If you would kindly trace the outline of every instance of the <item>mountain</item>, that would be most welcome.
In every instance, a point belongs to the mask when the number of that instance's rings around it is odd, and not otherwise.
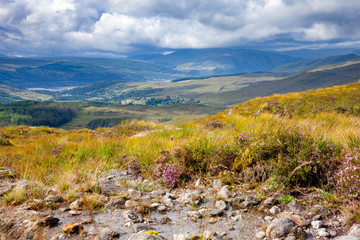
[[[227,102],[227,104],[231,105],[245,101],[255,97],[269,96],[273,94],[280,94],[292,92],[306,91],[306,90],[322,88],[351,83],[358,82],[360,78],[360,62],[347,62],[348,65],[329,68],[320,69],[316,71],[311,71],[302,73],[275,81],[257,82],[239,90],[230,91],[213,95],[214,101],[221,102]]]
[[[275,72],[279,72],[294,73],[304,72],[322,66],[329,65],[346,62],[349,61],[360,61],[360,56],[353,54],[346,54],[348,55],[333,56],[321,59],[314,60],[310,61],[303,61],[292,63],[285,64],[278,67],[271,71]]]
[[[81,86],[104,80],[114,80],[120,82],[130,82],[156,80],[167,80],[183,76],[175,71],[162,65],[147,62],[123,59],[86,58],[55,58],[51,59],[37,58],[0,57],[0,84],[3,84],[19,88],[49,88],[69,86]]]
[[[277,53],[246,49],[235,49],[220,48],[216,49],[191,49],[177,50],[168,54],[159,54],[135,56],[129,58],[150,61],[155,63],[170,64],[174,66],[174,69],[188,75],[195,75],[226,74],[246,72],[259,72],[268,71],[280,65],[301,60],[301,58],[293,57]]]
[[[285,51],[280,51],[276,52],[278,53],[294,57],[302,58],[306,60],[314,60],[327,57],[341,55],[354,54],[359,55],[359,50],[351,48],[329,48],[327,49],[314,49],[316,50],[308,49],[291,50]]]

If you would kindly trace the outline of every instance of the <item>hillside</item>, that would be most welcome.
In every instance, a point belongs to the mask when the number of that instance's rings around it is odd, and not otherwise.
[[[43,94],[32,91],[23,90],[4,85],[0,84],[0,103],[7,103],[15,101],[26,100],[49,100],[53,97],[52,96],[45,94]]]
[[[353,54],[349,54],[347,55],[333,56],[321,59],[317,59],[312,61],[302,61],[294,63],[285,64],[275,68],[272,72],[278,72],[297,73],[304,72],[324,66],[329,65],[333,65],[350,61],[358,61],[360,60],[360,56]]]
[[[111,80],[122,82],[129,82],[170,79],[178,77],[183,75],[162,65],[131,60],[121,59],[84,58],[55,58],[51,59],[37,58],[28,58],[0,57],[0,84],[2,84],[23,89],[28,88],[43,88],[50,89],[58,87],[70,87],[86,85],[100,81]]]
[[[26,206],[36,212],[51,210],[54,216],[63,222],[60,227],[47,228],[35,221],[42,218],[36,216],[32,225],[42,237],[69,231],[66,224],[75,223],[75,213],[83,219],[90,217],[90,221],[78,223],[87,233],[73,232],[74,239],[78,234],[95,235],[100,231],[90,232],[92,228],[114,227],[110,222],[114,222],[123,235],[129,237],[133,232],[131,228],[135,222],[130,222],[128,227],[120,224],[130,211],[134,219],[151,219],[156,230],[169,239],[173,237],[172,226],[186,227],[180,219],[184,217],[193,224],[188,234],[198,234],[215,225],[217,235],[225,224],[234,224],[229,216],[235,216],[244,212],[227,236],[237,239],[244,239],[267,227],[271,229],[270,224],[259,220],[269,215],[270,208],[276,205],[279,209],[277,214],[296,220],[292,226],[299,226],[315,236],[320,236],[317,228],[312,227],[315,216],[321,215],[321,222],[342,221],[340,226],[329,224],[326,231],[335,231],[337,235],[344,235],[353,222],[360,222],[360,205],[358,197],[360,170],[360,131],[359,118],[360,82],[335,87],[254,99],[212,116],[181,125],[160,124],[142,121],[127,121],[111,128],[101,128],[94,130],[64,130],[40,127],[9,127],[0,129],[0,141],[0,165],[16,172],[3,171],[2,179],[11,176],[15,185],[20,186],[19,174],[32,185],[4,190],[0,206],[20,213],[15,220],[2,215],[4,220],[11,225],[0,234],[11,237],[15,230],[18,235],[34,233],[19,223],[23,222],[28,210],[21,210]],[[217,210],[212,220],[203,209]],[[288,207],[296,213],[278,213]],[[160,222],[164,216],[171,217],[171,221]],[[70,207],[73,212],[63,212],[62,209]],[[165,210],[160,210],[160,206],[165,206]],[[167,189],[168,195],[161,189]],[[251,224],[250,228],[242,224]]]
[[[224,74],[267,71],[269,71],[280,65],[301,60],[301,58],[287,56],[277,53],[245,49],[223,49],[219,48],[217,49],[193,49],[177,50],[169,54],[164,55],[162,54],[139,56],[134,56],[130,58],[149,61],[159,63],[164,63],[174,65],[176,70],[186,74],[195,76],[202,75]]]

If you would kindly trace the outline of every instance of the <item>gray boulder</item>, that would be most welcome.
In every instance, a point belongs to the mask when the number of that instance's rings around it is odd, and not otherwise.
[[[270,223],[271,224],[267,227],[266,234],[267,239],[271,240],[272,239],[280,238],[285,237],[289,234],[296,225],[296,223],[295,222],[288,218],[284,218],[280,219],[276,219]]]

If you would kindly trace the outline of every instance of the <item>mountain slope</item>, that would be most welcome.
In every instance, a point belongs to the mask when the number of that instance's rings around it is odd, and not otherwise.
[[[304,72],[322,66],[329,65],[346,62],[349,61],[356,61],[360,60],[360,56],[353,54],[346,54],[348,55],[333,56],[322,59],[319,59],[311,61],[303,61],[282,65],[271,71],[275,72],[279,72],[296,73]]]
[[[245,72],[251,72],[268,71],[278,66],[283,64],[300,60],[300,58],[292,57],[276,53],[245,49],[232,49],[221,48],[217,49],[193,49],[177,50],[169,54],[165,55],[139,56],[134,56],[133,59],[138,59],[161,63],[171,64],[175,66],[175,69],[184,73],[194,75],[219,74],[227,74]]]
[[[115,80],[120,82],[153,80],[166,79],[171,79],[183,76],[175,71],[161,65],[157,64],[131,60],[121,59],[84,58],[62,58],[56,59],[26,58],[0,57],[0,84],[3,84],[19,88],[48,88],[70,86],[80,86],[90,84],[98,81],[111,80]]]

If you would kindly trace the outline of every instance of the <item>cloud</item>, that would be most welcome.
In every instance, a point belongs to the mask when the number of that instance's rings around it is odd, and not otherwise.
[[[122,54],[132,51],[138,45],[166,48],[190,48],[221,47],[274,42],[286,35],[289,44],[298,42],[311,44],[333,42],[340,46],[342,42],[346,43],[357,42],[360,36],[360,14],[360,1],[356,0],[218,0],[211,1],[205,0],[125,0],[0,0],[0,49],[11,54],[44,55],[64,55],[79,54],[87,52],[110,52]]]

